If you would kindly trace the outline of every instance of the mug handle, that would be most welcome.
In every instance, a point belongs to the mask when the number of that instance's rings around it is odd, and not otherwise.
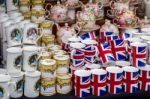
[[[45,10],[50,12],[52,7],[54,7],[49,3],[47,3],[45,7]],[[47,8],[50,6],[50,9]]]
[[[114,9],[113,4],[115,4],[117,2],[113,0],[112,1],[111,0],[109,4],[111,9]]]
[[[9,86],[10,90],[9,89],[10,93],[11,94],[15,91],[17,87],[16,82],[9,82]]]

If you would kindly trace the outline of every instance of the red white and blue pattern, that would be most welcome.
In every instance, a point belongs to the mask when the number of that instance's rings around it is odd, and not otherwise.
[[[106,42],[109,43],[111,42],[109,41],[120,39],[119,36],[115,36],[117,35],[113,36],[115,35],[111,36],[107,36],[106,38]]]
[[[124,76],[123,83],[124,91],[128,93],[134,93],[138,91],[139,90],[138,81],[139,75],[139,71],[135,72],[124,72]]]
[[[97,40],[97,38],[95,34],[95,32],[88,32],[86,33],[85,33],[81,35],[80,36],[81,40],[91,39],[92,40]]]
[[[115,33],[111,32],[101,32],[100,35],[100,42],[103,43],[106,41],[106,37],[109,36],[111,36]]]
[[[115,59],[110,48],[110,45],[108,43],[104,43],[102,44],[101,44],[97,46],[100,54],[99,55],[100,58],[102,62],[102,64],[104,64],[108,62],[115,62]]]
[[[122,92],[122,85],[123,73],[112,73],[108,72],[107,76],[108,82],[107,86],[108,84],[107,88],[108,86],[108,92],[113,94],[117,94]]]
[[[76,87],[74,88],[75,90],[75,96],[82,98],[82,97],[86,97],[90,95],[90,87],[84,88]]]
[[[126,55],[125,43],[123,39],[118,39],[120,40],[114,40],[110,41],[111,49],[116,60],[126,60],[127,56]]]
[[[119,33],[119,38],[125,40],[129,38],[130,38],[130,34],[124,33],[120,34]]]
[[[134,67],[144,67],[146,64],[146,57],[147,47],[146,46],[144,47],[139,47],[131,46],[131,55],[132,59],[131,57],[131,62]]]
[[[139,77],[140,82],[139,80],[140,83],[140,90],[145,91],[150,91],[150,71],[142,70],[140,70]]]
[[[106,78],[107,75],[106,74],[100,75],[98,75],[92,74],[92,78],[91,82],[92,80],[91,86],[92,84],[92,94],[96,96],[103,96],[106,92],[106,80],[107,76]]]

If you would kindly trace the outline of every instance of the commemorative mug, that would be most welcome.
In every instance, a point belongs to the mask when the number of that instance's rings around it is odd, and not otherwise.
[[[40,90],[40,94],[44,96],[51,96],[55,94],[56,94],[56,78],[41,78],[41,85]]]
[[[38,63],[38,47],[32,46],[25,46],[27,47],[23,47],[23,70],[26,71],[36,71]]]
[[[12,48],[8,48],[7,51],[7,63],[6,61],[7,65],[7,69],[9,73],[17,73],[21,71],[22,65],[22,49],[18,47],[10,47]]]
[[[124,74],[123,77],[123,83],[124,91],[128,93],[134,93],[138,91],[139,89],[138,81],[139,77],[139,69],[135,67],[131,66],[126,66],[128,67],[124,67],[122,68],[124,73],[122,74]]]
[[[108,72],[107,76],[108,86],[108,92],[112,94],[118,94],[122,92],[122,84],[123,74],[123,70],[121,68],[117,67],[107,67],[106,70]]]
[[[10,12],[10,11],[14,11],[18,10],[18,6],[19,0],[6,0],[6,6],[7,4],[6,8],[7,6],[7,11]]]
[[[0,74],[0,79],[1,77],[0,82],[0,98],[3,99],[10,99],[10,94],[15,91],[16,87],[16,83],[15,82],[11,82],[11,77],[8,75]]]
[[[41,77],[44,78],[49,79],[57,77],[56,76],[56,61],[52,59],[43,59],[45,60],[40,60],[39,63],[39,69],[41,73]]]
[[[38,39],[42,37],[42,29],[40,29],[38,28],[38,24],[32,23],[29,23],[25,24],[23,31],[23,44],[31,44],[36,45],[38,40]]]
[[[55,55],[54,58],[56,61],[57,66],[56,73],[59,74],[65,74],[69,72],[68,70],[69,68],[69,61],[70,59],[68,55]]]
[[[18,98],[22,97],[23,93],[24,83],[24,72],[20,72],[16,73],[9,73],[9,74],[11,77],[11,81],[15,82],[16,84],[16,90],[11,93],[10,96],[12,98]]]
[[[55,43],[55,35],[53,35],[51,34],[51,35],[44,35],[44,32],[43,32],[43,36],[41,37],[41,46],[48,46]],[[44,31],[44,30],[43,30]]]
[[[21,46],[22,42],[22,32],[18,27],[17,25],[11,25],[7,27],[6,28],[6,35],[8,47],[19,46]]]
[[[32,72],[34,71],[32,71],[28,72],[30,71],[26,72],[25,71],[25,76],[24,91],[24,95],[27,97],[31,98],[35,98],[39,96],[40,86],[40,78],[41,72],[37,71]]]
[[[57,84],[56,86],[57,92],[57,93],[62,94],[69,94],[67,93],[71,92],[72,87],[71,82],[72,82],[71,79],[71,74],[61,74],[57,75],[56,85]]]

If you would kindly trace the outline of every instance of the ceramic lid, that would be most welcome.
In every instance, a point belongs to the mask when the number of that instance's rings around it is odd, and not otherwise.
[[[8,75],[0,74],[0,82],[7,82],[11,80],[11,77]]]

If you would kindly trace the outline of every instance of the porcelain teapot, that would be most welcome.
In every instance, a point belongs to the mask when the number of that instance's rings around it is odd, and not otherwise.
[[[68,17],[67,18],[68,6],[67,5],[63,5],[58,1],[57,0],[57,4],[53,6],[51,4],[47,4],[45,8],[47,12],[50,12],[50,19],[54,20],[55,21],[63,21],[67,19]],[[50,10],[49,8],[48,10],[49,6],[51,6]]]
[[[57,32],[58,42],[61,43],[61,38],[64,36],[66,36],[69,37],[67,36],[71,37],[76,36],[78,33],[77,34],[74,27],[70,27],[67,22],[64,27],[60,27],[57,23],[57,27],[58,31]],[[78,30],[78,32],[79,32],[79,31]]]
[[[83,9],[88,10],[93,10],[94,11],[94,15],[97,17],[100,17],[101,12],[103,5],[103,3],[99,1],[99,2],[94,3],[93,0],[89,0],[89,4],[88,2],[87,4],[83,6]]]
[[[128,11],[125,12],[120,15],[117,16],[113,21],[113,23],[118,23],[116,24],[120,27],[135,27],[139,25],[138,22],[139,24],[139,18],[135,15],[133,11],[128,10]]]
[[[119,34],[119,30],[118,29],[115,25],[110,22],[110,20],[105,20],[105,24],[103,25],[102,26],[100,30],[102,32],[112,32],[116,34]]]

